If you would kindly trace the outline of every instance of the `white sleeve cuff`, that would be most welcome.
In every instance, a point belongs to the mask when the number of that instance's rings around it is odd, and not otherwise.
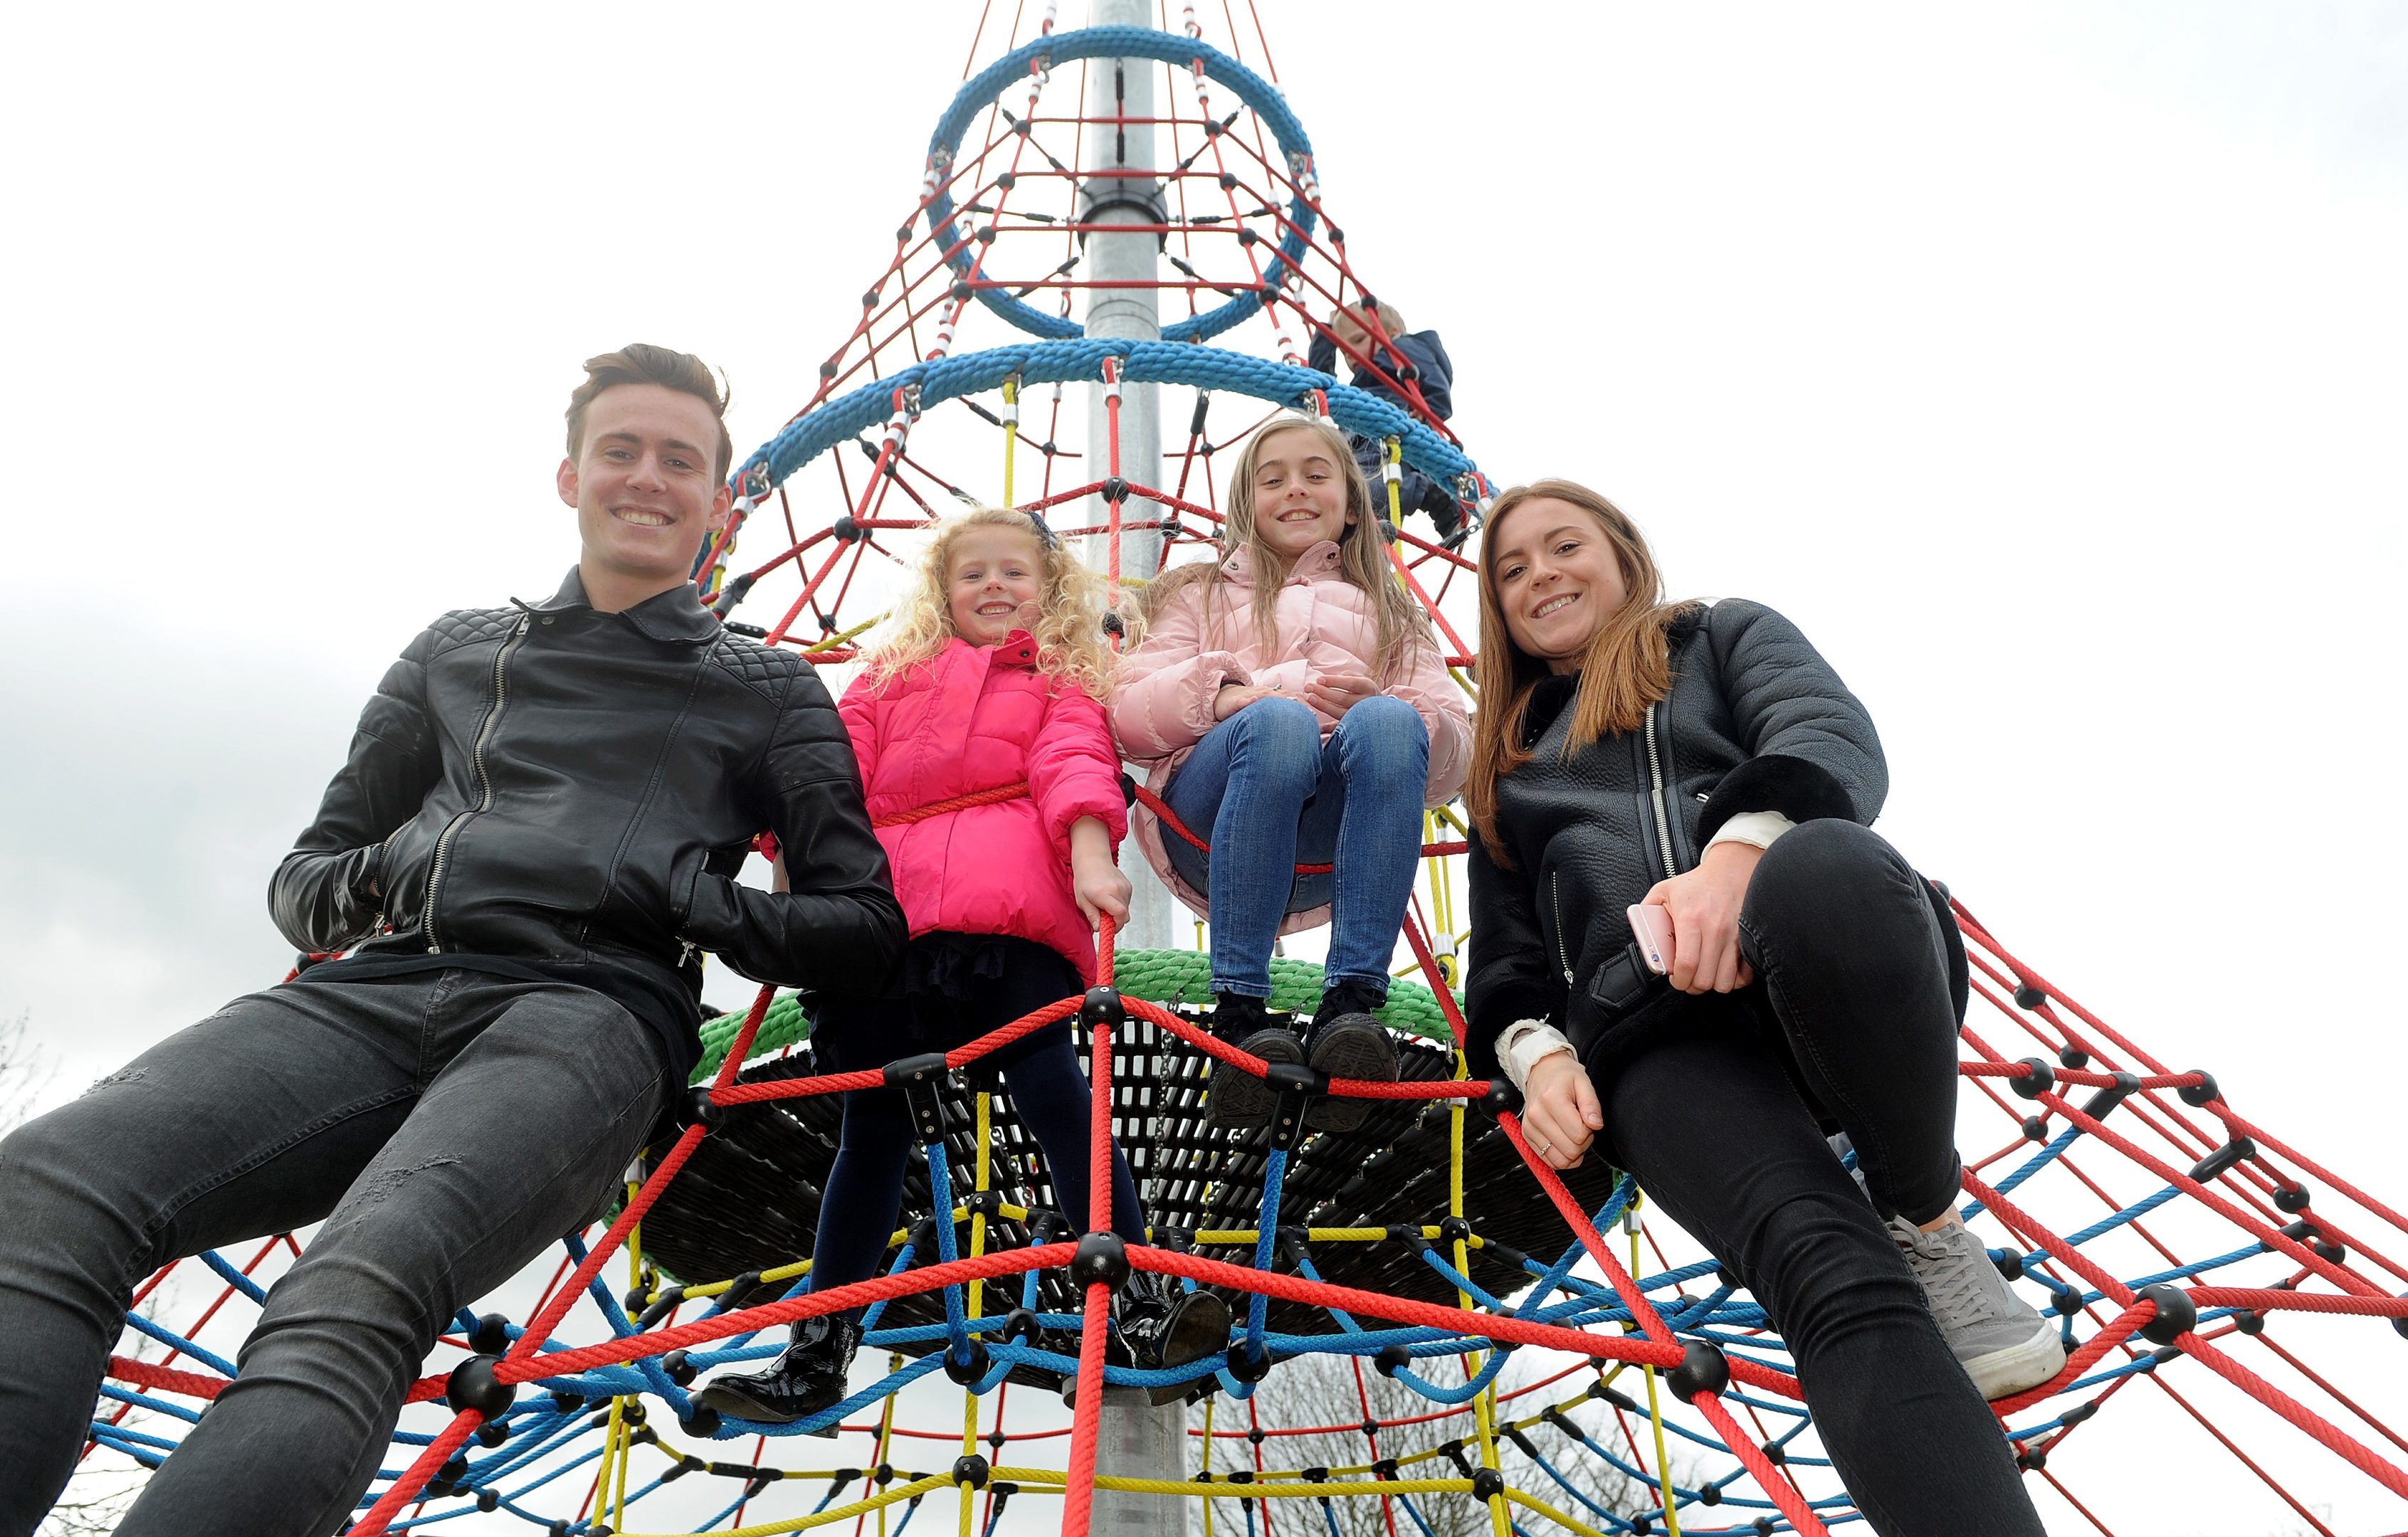
[[[1737,814],[1729,818],[1708,842],[1707,847],[1727,842],[1745,843],[1760,848],[1769,848],[1778,837],[1794,828],[1796,823],[1779,812],[1768,810]]]
[[[1508,1026],[1498,1038],[1497,1054],[1503,1072],[1517,1091],[1523,1090],[1528,1073],[1541,1060],[1559,1051],[1569,1053],[1574,1049],[1565,1036],[1542,1020],[1524,1019]]]

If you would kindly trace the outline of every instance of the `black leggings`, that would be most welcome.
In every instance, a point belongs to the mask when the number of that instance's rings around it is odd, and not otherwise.
[[[866,1279],[878,1273],[899,1212],[910,1148],[916,1138],[903,1092],[894,1088],[846,1092],[839,1148],[825,1183],[814,1245],[810,1289],[821,1290]],[[1041,1028],[986,1059],[1000,1071],[1021,1122],[1039,1142],[1055,1195],[1074,1233],[1086,1231],[1089,1210],[1091,1089],[1078,1060],[1068,1020]],[[1130,1244],[1144,1242],[1145,1220],[1126,1161],[1114,1143],[1112,1230]],[[914,1256],[920,1263],[933,1262],[932,1256]]]
[[[1957,1192],[1956,1031],[1963,988],[1960,953],[1942,929],[1922,878],[1876,833],[1843,820],[1816,820],[1784,834],[1757,864],[1741,917],[1742,952],[1759,975],[1766,1030],[1708,1029],[1647,1048],[1603,1086],[1604,1153],[1747,1286],[1788,1345],[1830,1459],[1874,1530],[1887,1537],[2042,1537],[1998,1423],[1941,1336],[1914,1277],[1876,1213],[1828,1146],[1819,1120],[1835,1121],[1850,1137],[1876,1203],[1919,1223],[1945,1211]]]

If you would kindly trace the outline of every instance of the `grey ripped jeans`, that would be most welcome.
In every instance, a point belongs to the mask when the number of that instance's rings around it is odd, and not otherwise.
[[[654,1037],[620,1004],[585,989],[448,969],[381,980],[296,982],[236,1000],[0,1144],[0,1537],[30,1535],[72,1473],[132,1288],[162,1263],[325,1218],[324,1227],[273,1288],[237,1361],[240,1373],[152,1479],[119,1531],[128,1537],[325,1537],[351,1514],[384,1456],[407,1389],[453,1316],[596,1213],[651,1128],[661,1101],[664,1064]]]

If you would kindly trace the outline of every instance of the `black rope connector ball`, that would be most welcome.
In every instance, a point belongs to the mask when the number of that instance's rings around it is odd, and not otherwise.
[[[2021,1471],[2037,1472],[2043,1470],[2047,1460],[2045,1452],[2035,1447],[2019,1451],[2016,1457],[2016,1465]]]
[[[1241,1345],[1229,1350],[1226,1369],[1230,1376],[1241,1384],[1257,1384],[1267,1377],[1272,1366],[1272,1359],[1267,1346]]]
[[[516,1388],[499,1382],[494,1373],[502,1359],[496,1355],[479,1354],[463,1360],[446,1378],[445,1397],[447,1404],[456,1411],[475,1410],[487,1420],[497,1419],[509,1410],[516,1397]]]
[[[1479,1102],[1482,1107],[1491,1117],[1499,1117],[1508,1113],[1519,1113],[1523,1107],[1523,1096],[1502,1074],[1492,1080],[1488,1089]]]
[[[1504,1493],[1506,1486],[1501,1473],[1495,1469],[1484,1467],[1477,1470],[1472,1476],[1472,1493],[1475,1498],[1484,1501],[1499,1497]]]
[[[1006,1316],[1003,1329],[1003,1337],[1006,1342],[1018,1342],[1035,1348],[1041,1344],[1044,1332],[1036,1312],[1025,1307],[1014,1307]]]
[[[957,1459],[953,1467],[953,1477],[957,1486],[974,1489],[983,1488],[988,1482],[991,1471],[989,1463],[982,1456],[967,1455]]]
[[[681,1387],[689,1386],[695,1379],[697,1373],[685,1350],[680,1349],[668,1353],[661,1359],[662,1369],[670,1381]]]
[[[1105,501],[1110,504],[1123,503],[1127,499],[1131,489],[1130,482],[1118,475],[1108,477],[1101,484],[1100,491]]]
[[[1106,611],[1100,622],[1100,627],[1104,633],[1115,637],[1125,637],[1126,633],[1125,622],[1117,611]]]
[[[490,1513],[498,1509],[501,1496],[499,1489],[486,1488],[479,1491],[476,1500],[476,1508],[481,1513]]]
[[[1408,1366],[1412,1359],[1406,1345],[1391,1345],[1382,1348],[1374,1358],[1375,1370],[1384,1377],[1393,1377],[1395,1373]]]
[[[508,1317],[498,1313],[489,1313],[479,1316],[474,1329],[468,1333],[467,1340],[472,1354],[500,1356],[507,1352],[511,1342]]]
[[[721,1417],[717,1410],[708,1405],[690,1405],[688,1414],[681,1420],[681,1428],[689,1437],[699,1440],[710,1439],[721,1427]]]
[[[1473,1234],[1469,1222],[1462,1217],[1451,1215],[1438,1224],[1441,1240],[1448,1242],[1469,1241]]]
[[[1710,1506],[1719,1505],[1723,1497],[1719,1485],[1709,1483],[1700,1487],[1698,1495],[1698,1502]]]
[[[1126,1279],[1129,1270],[1125,1243],[1119,1235],[1107,1231],[1087,1232],[1080,1238],[1069,1269],[1071,1279],[1082,1287],[1101,1283],[1117,1291]]]
[[[723,1125],[725,1117],[724,1108],[713,1102],[710,1086],[695,1086],[687,1091],[681,1118],[687,1127],[699,1126],[714,1130]]]
[[[1126,1011],[1120,994],[1114,987],[1100,985],[1087,989],[1082,998],[1079,1012],[1080,1023],[1092,1029],[1100,1023],[1117,1029],[1126,1022]]]
[[[2054,1089],[2056,1082],[2055,1071],[2045,1060],[2038,1057],[2020,1059],[2016,1064],[2028,1070],[2025,1075],[2007,1079],[2008,1087],[2019,1097],[2031,1101]]]
[[[2304,1185],[2293,1182],[2276,1190],[2272,1199],[2274,1205],[2282,1212],[2295,1215],[2307,1209],[2312,1201],[2312,1194]]]
[[[849,513],[838,516],[831,524],[831,534],[838,544],[849,544],[862,536],[862,532],[854,519]]]
[[[1668,1374],[1668,1383],[1674,1395],[1684,1402],[1690,1402],[1699,1391],[1718,1395],[1728,1388],[1730,1379],[1727,1359],[1719,1347],[1704,1341],[1684,1341],[1683,1362]]]
[[[2179,1097],[2186,1104],[2195,1107],[2204,1107],[2221,1097],[2219,1088],[2214,1075],[2202,1070],[2193,1070],[2200,1080],[2196,1086],[2181,1088],[2177,1091]]]
[[[2037,986],[2028,981],[2016,988],[2014,993],[2014,1001],[2018,1007],[2028,1012],[2037,1010],[2049,1001],[2046,992]]]
[[[949,1348],[944,1354],[943,1370],[947,1377],[958,1386],[968,1387],[975,1385],[987,1373],[991,1365],[988,1349],[982,1341],[974,1338],[969,1341],[967,1356],[958,1359]]]
[[[512,1430],[507,1422],[495,1420],[480,1426],[475,1433],[475,1439],[481,1445],[490,1449],[500,1446],[509,1440]]]

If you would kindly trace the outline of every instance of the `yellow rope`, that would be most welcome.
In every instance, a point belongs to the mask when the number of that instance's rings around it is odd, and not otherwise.
[[[1681,1537],[1669,1463],[1664,1422],[1658,1398],[1656,1369],[1644,1365],[1648,1407],[1657,1461],[1657,1473],[1668,1537]],[[1624,1224],[1629,1239],[1631,1275],[1641,1274],[1641,1224],[1638,1216],[1641,1199],[1635,1191],[1630,1203],[1626,1209]],[[1638,1327],[1634,1321],[1627,1330],[1635,1332]]]
[[[1002,505],[1007,507],[1014,506],[1014,454],[1017,437],[1019,380],[1017,374],[1007,377],[1001,387],[1003,403],[1002,424],[1005,436],[1002,490]]]
[[[991,1188],[991,1123],[992,1095],[983,1089],[975,1094],[977,1160],[974,1188],[982,1195]],[[966,1386],[964,1395],[963,1457],[975,1455],[977,1447],[977,1395]],[[970,1537],[975,1489],[966,1482],[957,1487],[957,1537]],[[982,1206],[971,1213],[969,1253],[974,1259],[985,1251],[986,1218]],[[967,1315],[973,1322],[982,1316],[984,1282],[973,1279],[968,1286]]]

